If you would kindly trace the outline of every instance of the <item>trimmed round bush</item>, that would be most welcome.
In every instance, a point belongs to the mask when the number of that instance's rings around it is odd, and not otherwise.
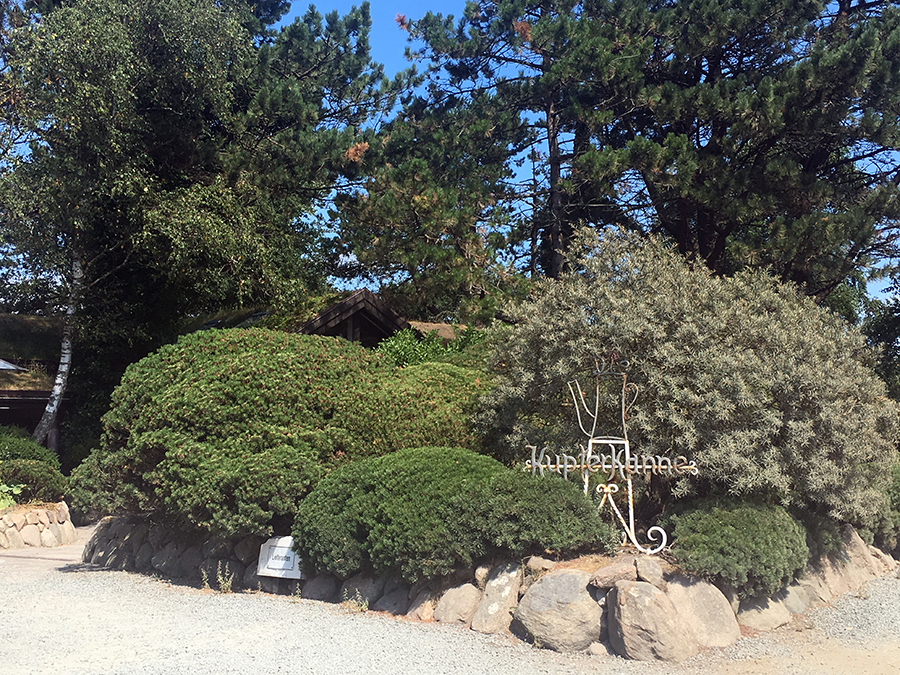
[[[32,459],[12,459],[0,461],[0,483],[8,486],[21,485],[22,489],[16,496],[16,502],[25,503],[34,501],[49,502],[56,502],[63,498],[67,491],[67,480],[58,470],[46,462]]]
[[[26,430],[16,427],[0,427],[0,461],[15,459],[35,460],[43,462],[58,471],[60,470],[60,460],[55,452],[33,441]]]
[[[476,444],[466,412],[479,392],[478,375],[449,365],[415,375],[396,368],[378,354],[342,339],[289,334],[277,331],[236,329],[194,333],[130,366],[113,395],[110,411],[103,417],[104,431],[101,444],[73,474],[73,501],[81,510],[97,512],[155,511],[185,526],[194,526],[225,534],[269,534],[275,526],[286,533],[301,498],[329,471],[347,461],[429,443],[449,441],[459,445]]]
[[[550,550],[570,552],[589,547],[607,550],[616,539],[609,526],[600,519],[592,502],[574,485],[555,478],[542,479],[508,469],[494,459],[461,448],[429,447],[403,450],[385,456],[355,462],[331,473],[301,503],[292,530],[298,552],[307,563],[345,578],[361,569],[398,574],[410,582],[445,575],[485,557],[507,556],[520,557],[530,552]]]
[[[690,572],[714,581],[724,582],[735,587],[740,597],[771,596],[791,580],[806,564],[809,556],[805,529],[780,506],[746,503],[701,503],[683,513],[671,517],[675,542],[671,550],[681,566]]]

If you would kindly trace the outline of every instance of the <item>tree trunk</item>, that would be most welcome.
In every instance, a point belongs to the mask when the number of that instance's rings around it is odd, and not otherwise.
[[[60,405],[64,395],[71,366],[72,346],[75,328],[75,312],[80,299],[83,281],[83,272],[80,258],[76,255],[72,262],[72,284],[66,313],[59,365],[50,395],[42,417],[35,430],[32,437],[35,442],[44,444],[51,430],[55,429]]]

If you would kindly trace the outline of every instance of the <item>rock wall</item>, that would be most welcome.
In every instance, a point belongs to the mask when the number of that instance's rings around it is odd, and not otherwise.
[[[25,511],[6,510],[0,517],[0,549],[18,549],[28,547],[56,547],[74,542],[77,537],[75,529],[71,521],[68,507],[64,501]]]
[[[246,537],[229,540],[185,535],[142,516],[101,520],[83,554],[84,562],[123,570],[154,571],[167,577],[205,583],[221,590],[259,590],[272,593],[298,594],[305,599],[346,603],[354,609],[381,611],[418,620],[458,624],[483,633],[512,633],[541,647],[570,652],[614,653],[636,660],[682,661],[703,649],[733,645],[744,631],[767,631],[789,622],[793,615],[856,589],[872,578],[897,571],[898,565],[890,556],[865,545],[851,526],[844,527],[842,553],[811,562],[804,574],[771,598],[737,599],[732,591],[686,575],[663,560],[645,556],[620,555],[591,573],[534,556],[523,563],[508,560],[492,566],[482,566],[435,582],[410,585],[400,579],[359,574],[343,581],[323,572],[301,581],[256,576],[261,537]]]

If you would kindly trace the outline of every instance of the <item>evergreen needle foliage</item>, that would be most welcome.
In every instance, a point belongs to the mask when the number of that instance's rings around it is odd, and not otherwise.
[[[206,528],[224,534],[271,532],[274,522],[286,531],[301,499],[331,469],[352,459],[391,452],[401,448],[448,440],[461,445],[476,445],[465,413],[480,390],[477,374],[447,364],[417,374],[415,368],[396,370],[376,353],[341,339],[294,335],[269,330],[225,330],[194,333],[132,365],[114,394],[110,411],[104,418],[103,444],[73,473],[77,506],[104,512],[156,510],[184,525]]]
[[[547,549],[570,551],[590,547],[609,552],[617,541],[610,527],[599,518],[591,502],[576,485],[552,478],[543,479],[508,469],[494,459],[461,448],[431,447],[402,450],[385,456],[355,462],[332,473],[301,503],[292,532],[299,552],[304,561],[343,577],[362,569],[398,574],[410,582],[448,574],[486,556],[519,556]]]

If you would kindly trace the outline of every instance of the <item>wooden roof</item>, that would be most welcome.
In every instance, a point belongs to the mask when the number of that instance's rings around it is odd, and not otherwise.
[[[390,309],[387,304],[371,291],[367,289],[360,289],[341,301],[322,311],[298,329],[298,333],[336,336],[343,337],[351,341],[359,342],[368,347],[373,347],[381,341],[399,331],[410,327],[409,323]]]

